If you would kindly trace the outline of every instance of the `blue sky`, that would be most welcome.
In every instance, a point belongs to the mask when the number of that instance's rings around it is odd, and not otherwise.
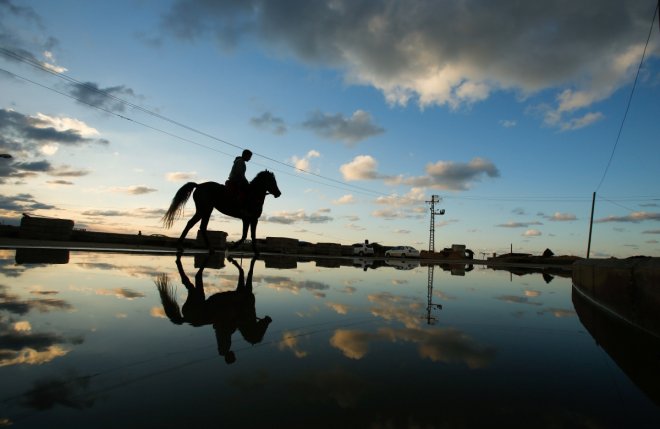
[[[106,2],[1,0],[0,13],[0,151],[13,157],[0,160],[0,217],[7,223],[16,222],[22,213],[75,219],[77,227],[103,231],[179,235],[186,218],[164,231],[159,220],[177,189],[188,181],[224,181],[241,148],[249,148],[256,154],[248,166],[248,179],[263,169],[274,171],[283,194],[278,200],[268,196],[257,236],[285,236],[313,242],[355,243],[365,239],[387,245],[408,244],[424,250],[429,247],[430,197],[436,194],[446,215],[436,217],[436,249],[460,242],[478,253],[518,251],[538,254],[548,247],[558,254],[586,255],[592,192],[596,192],[592,257],[660,256],[660,144],[660,35],[655,0],[618,1],[397,1],[124,1]],[[215,213],[209,229],[228,231],[230,241],[240,237],[240,221]],[[645,47],[646,52],[623,128],[622,123]],[[194,213],[191,200],[185,214]]]

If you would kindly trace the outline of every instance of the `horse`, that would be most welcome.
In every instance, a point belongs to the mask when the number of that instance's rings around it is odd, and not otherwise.
[[[261,216],[266,195],[271,194],[277,199],[281,194],[274,175],[271,171],[266,170],[257,174],[248,186],[248,191],[243,203],[240,204],[236,195],[228,190],[226,186],[215,182],[207,182],[199,184],[192,182],[188,182],[179,189],[172,200],[171,205],[161,220],[166,228],[171,227],[175,220],[182,216],[184,207],[191,194],[195,202],[196,212],[187,223],[177,242],[178,252],[183,253],[183,241],[189,231],[197,222],[201,220],[200,230],[210,254],[214,251],[209,242],[207,234],[207,226],[214,208],[226,215],[232,217],[239,218],[243,221],[242,237],[228,249],[234,249],[246,240],[248,226],[251,230],[252,249],[255,255],[259,254],[256,244],[256,230],[258,221]]]
[[[252,286],[253,273],[256,257],[250,261],[250,266],[246,279],[243,268],[231,257],[227,258],[239,271],[238,282],[235,290],[216,293],[207,298],[205,294],[203,280],[203,272],[211,255],[206,256],[195,276],[194,283],[190,281],[182,266],[181,255],[177,255],[176,264],[181,280],[188,292],[186,301],[181,308],[176,299],[176,295],[167,275],[162,273],[155,281],[158,290],[165,315],[173,324],[180,325],[186,323],[196,327],[212,325],[215,332],[218,353],[225,358],[226,363],[231,364],[237,359],[232,349],[232,336],[237,329],[246,341],[254,345],[262,341],[272,319],[268,316],[259,319],[256,314],[256,304]]]

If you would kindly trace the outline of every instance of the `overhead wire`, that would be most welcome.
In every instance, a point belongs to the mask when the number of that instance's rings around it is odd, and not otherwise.
[[[6,48],[0,47],[0,52],[15,60],[29,65],[42,71],[82,87],[87,90],[108,98],[136,110],[215,141],[225,144],[237,149],[244,150],[240,146],[190,126],[119,97],[88,83],[80,81],[63,73],[59,73],[30,58],[21,55]],[[111,110],[88,102],[65,92],[56,90],[5,70],[2,70],[10,74],[42,87],[49,89],[89,106],[97,108],[106,112],[135,123],[166,134],[186,142],[190,143],[231,156],[225,152],[220,151],[205,145],[186,139],[134,120]],[[386,196],[388,194],[348,183],[310,171],[253,151],[253,155],[309,175],[341,185],[351,190],[374,195]],[[302,177],[303,179],[319,184],[327,184]],[[255,164],[266,166],[266,165],[255,162]]]
[[[596,188],[596,192],[599,190],[604,181],[612,162],[614,155],[622,134],[623,128],[627,118],[640,73],[645,57],[648,45],[652,34],[656,16],[660,7],[660,0],[659,0],[655,8],[642,56],[640,60],[632,87],[628,99],[625,111],[621,122],[619,128],[610,156],[602,176]]]

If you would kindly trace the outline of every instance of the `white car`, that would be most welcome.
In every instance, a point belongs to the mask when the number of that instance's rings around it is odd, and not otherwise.
[[[420,252],[416,249],[412,247],[408,246],[398,246],[393,248],[386,251],[385,253],[385,257],[420,257]]]

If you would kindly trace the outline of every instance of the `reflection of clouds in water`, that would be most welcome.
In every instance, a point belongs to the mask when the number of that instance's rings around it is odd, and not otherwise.
[[[330,344],[342,351],[345,356],[352,359],[361,359],[367,354],[370,342],[385,341],[393,343],[400,342],[408,342],[418,345],[419,356],[435,362],[440,362],[450,364],[462,363],[473,369],[483,368],[489,365],[495,355],[495,348],[480,345],[465,333],[455,328],[440,328],[427,330],[416,328],[404,328],[400,329],[382,328],[375,333],[352,330],[336,330],[333,336],[330,340]]]
[[[551,313],[554,317],[558,318],[571,317],[576,315],[576,311],[567,309],[552,308],[548,308],[538,312],[537,314],[542,315],[546,313]]]
[[[324,283],[308,280],[297,281],[287,277],[263,277],[263,280],[268,288],[274,289],[278,291],[289,291],[295,295],[299,294],[302,289],[310,292],[319,299],[325,297],[325,293],[321,292],[329,289],[329,285]]]
[[[24,348],[19,351],[11,351],[4,349],[0,349],[0,367],[15,365],[40,365],[49,362],[58,357],[64,356],[70,351],[58,345],[52,345],[43,350],[37,350],[30,348]]]
[[[314,305],[306,312],[297,311],[295,314],[299,317],[304,318],[309,318],[313,317],[321,311],[320,307],[316,305]]]
[[[348,313],[350,307],[344,304],[337,303],[329,302],[325,305],[332,309],[338,314],[344,315]]]
[[[409,283],[407,280],[393,279],[391,280],[391,284],[395,286],[408,284]]]
[[[37,365],[49,362],[58,357],[65,355],[70,351],[59,345],[68,341],[57,334],[47,333],[33,333],[31,324],[27,321],[20,321],[13,323],[6,320],[0,320],[0,367],[25,364],[32,365]],[[83,340],[71,340],[67,342],[77,342]]]
[[[457,298],[454,296],[452,296],[445,293],[439,290],[434,290],[433,292],[433,296],[438,298],[442,300],[454,300]]]
[[[299,341],[302,335],[297,331],[286,331],[282,334],[282,338],[278,345],[279,350],[291,350],[297,358],[304,358],[309,354],[305,351],[300,349]]]
[[[340,291],[342,292],[350,295],[354,294],[357,290],[355,287],[351,286],[346,286]]]
[[[541,295],[541,292],[539,291],[529,290],[525,290],[524,292],[525,296],[530,297],[537,297]]]
[[[22,299],[17,295],[9,293],[9,287],[0,284],[0,310],[4,310],[14,314],[22,315],[26,314],[32,310],[36,310],[40,312],[44,313],[56,310],[62,310],[67,311],[73,309],[73,306],[66,301],[62,300],[48,298],[32,299]]]
[[[495,297],[495,299],[503,301],[508,303],[521,304],[533,305],[538,306],[542,305],[541,303],[533,302],[529,301],[528,297],[523,297],[511,295],[501,295],[503,296]]]
[[[22,331],[31,331],[32,327],[29,321],[19,321],[14,323],[13,328],[14,330],[19,332]]]
[[[31,294],[40,295],[55,295],[59,293],[59,291],[49,290],[45,290],[38,289],[30,291]]]
[[[117,288],[113,289],[100,289],[96,290],[96,294],[99,295],[110,296],[114,296],[120,299],[132,300],[136,298],[141,298],[145,297],[145,294],[125,288]]]
[[[421,320],[418,313],[422,310],[423,306],[417,299],[396,295],[386,292],[368,295],[368,300],[376,306],[371,309],[371,313],[375,316],[380,317],[386,320],[396,320],[402,323],[409,328],[419,326]]]
[[[150,314],[152,317],[159,318],[166,318],[166,316],[163,308],[158,306],[155,306],[150,309]]]
[[[71,408],[78,409],[89,408],[93,406],[95,399],[89,396],[87,392],[90,382],[90,376],[77,376],[72,374],[68,377],[51,377],[42,379],[36,381],[31,389],[23,395],[21,402],[23,406],[38,410],[45,410],[53,408],[56,404]]]
[[[22,275],[27,269],[25,265],[18,265],[14,263],[13,258],[13,254],[11,259],[5,259],[0,256],[0,271],[4,277],[16,278]]]

